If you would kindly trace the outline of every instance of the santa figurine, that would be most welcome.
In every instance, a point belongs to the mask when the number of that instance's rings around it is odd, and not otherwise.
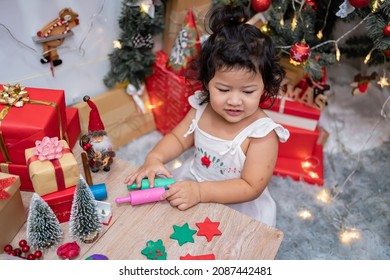
[[[92,172],[97,172],[100,170],[109,171],[114,158],[115,154],[112,143],[108,136],[102,121],[99,114],[97,107],[92,101],[89,96],[84,96],[83,99],[88,104],[91,109],[89,118],[88,133],[81,136],[80,141],[80,145],[86,153],[87,157],[88,163]]]

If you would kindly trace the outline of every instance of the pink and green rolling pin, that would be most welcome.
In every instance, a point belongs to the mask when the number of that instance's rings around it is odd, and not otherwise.
[[[161,196],[166,190],[168,185],[172,184],[175,182],[173,178],[156,178],[155,181],[154,188],[150,188],[149,184],[147,179],[142,180],[141,189],[137,189],[136,183],[127,187],[131,190],[128,196],[120,198],[115,198],[115,202],[119,204],[128,202],[132,205],[137,205],[142,204],[159,201],[161,200]]]

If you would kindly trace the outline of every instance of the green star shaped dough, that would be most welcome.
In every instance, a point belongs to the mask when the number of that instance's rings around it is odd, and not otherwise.
[[[186,223],[182,226],[173,225],[174,233],[169,237],[172,239],[173,239],[177,240],[180,246],[188,242],[190,242],[194,243],[194,240],[192,236],[198,231],[190,229],[188,223]]]

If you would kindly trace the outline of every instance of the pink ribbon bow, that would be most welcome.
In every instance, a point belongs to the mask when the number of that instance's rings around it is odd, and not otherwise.
[[[46,136],[42,140],[42,141],[37,140],[35,143],[36,147],[33,151],[33,154],[38,157],[39,161],[48,160],[59,159],[62,157],[63,153],[63,143],[61,143],[57,137],[50,138]]]

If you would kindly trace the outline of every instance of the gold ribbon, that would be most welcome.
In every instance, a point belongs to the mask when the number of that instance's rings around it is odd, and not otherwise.
[[[60,135],[60,139],[64,139],[63,131],[62,126],[62,122],[60,109],[57,103],[53,102],[34,100],[30,100],[29,97],[28,92],[24,90],[25,89],[18,84],[14,86],[7,84],[3,85],[3,89],[0,93],[0,104],[6,104],[6,106],[1,110],[0,115],[0,149],[5,161],[9,164],[11,162],[7,147],[6,146],[1,126],[2,122],[9,111],[13,106],[17,107],[21,107],[25,104],[45,105],[54,107],[56,110],[59,123]]]

